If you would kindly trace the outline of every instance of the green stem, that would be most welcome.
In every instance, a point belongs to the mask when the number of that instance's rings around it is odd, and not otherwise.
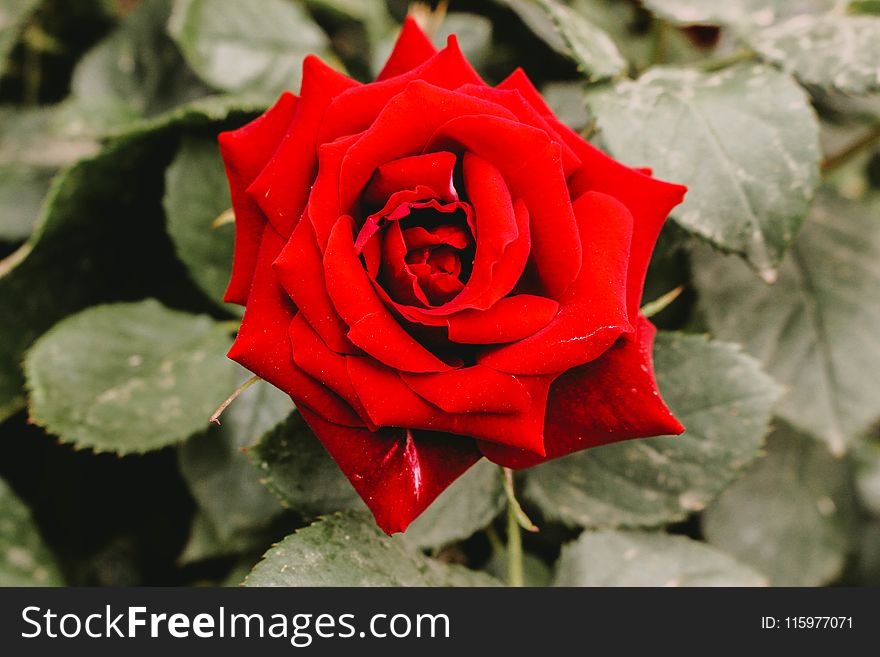
[[[698,67],[704,71],[709,72],[714,72],[735,64],[753,59],[756,56],[754,52],[746,48],[742,48],[734,52],[727,56],[704,60],[698,63]]]
[[[262,379],[258,376],[254,375],[242,384],[219,406],[210,419],[211,424],[212,423],[220,424],[219,417],[232,402],[242,393],[251,386]]]
[[[661,18],[655,17],[652,28],[653,33],[652,46],[652,63],[655,65],[665,63],[667,58],[668,43],[669,37],[669,24]]]
[[[880,140],[880,124],[878,124],[863,135],[836,153],[828,156],[822,164],[822,171],[827,172],[839,167],[847,162],[864,149],[873,145],[876,141]]]
[[[507,509],[507,573],[509,586],[514,587],[522,587],[524,583],[523,554],[522,547],[521,531],[515,508],[512,504],[508,504]]]

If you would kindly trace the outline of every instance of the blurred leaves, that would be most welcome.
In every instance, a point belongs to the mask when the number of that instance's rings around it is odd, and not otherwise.
[[[329,42],[325,34],[311,19],[299,3],[285,0],[262,0],[258,3],[235,0],[174,0],[174,7],[168,29],[187,61],[203,80],[214,88],[231,92],[259,92],[272,99],[285,89],[299,89],[302,59],[309,53],[327,56]]]
[[[5,73],[9,56],[16,44],[24,25],[28,19],[38,7],[40,0],[5,0],[0,7],[0,77]]]
[[[168,232],[174,243],[177,255],[186,266],[191,277],[210,299],[234,314],[241,315],[243,311],[241,307],[222,303],[232,266],[234,239],[234,223],[214,225],[214,221],[224,212],[232,208],[227,180],[216,140],[185,135],[173,162],[166,171],[164,205]]]
[[[805,216],[818,181],[818,126],[806,94],[789,77],[769,67],[745,64],[713,73],[677,68],[655,68],[636,81],[622,81],[612,88],[600,90],[588,98],[604,142],[615,156],[630,166],[650,166],[657,177],[685,184],[690,188],[683,204],[674,210],[674,219],[684,228],[708,240],[721,249],[742,254],[762,276],[772,281],[775,269]]]
[[[606,531],[597,532],[585,531],[574,543],[564,546],[558,563],[554,584],[558,586],[634,586],[651,587],[764,586],[767,582],[760,574],[729,556],[704,544],[684,537],[638,531]]]
[[[609,445],[577,453],[544,464],[528,471],[525,495],[538,505],[547,518],[586,527],[655,526],[682,519],[689,513],[701,510],[757,457],[779,389],[754,360],[729,343],[710,342],[704,337],[660,332],[657,337],[654,354],[658,385],[671,409],[687,429],[683,436],[653,438]]]
[[[847,464],[830,456],[823,445],[813,442],[786,427],[781,427],[768,439],[768,455],[744,476],[732,484],[706,512],[702,526],[709,543],[733,555],[766,575],[773,586],[814,586],[830,582],[840,573],[847,555],[852,548],[854,511],[852,490]]]
[[[773,286],[766,286],[736,259],[722,257],[704,248],[697,250],[694,257],[696,283],[701,296],[700,304],[713,334],[721,339],[739,342],[765,365],[769,373],[788,388],[779,406],[779,414],[795,427],[824,441],[834,454],[842,455],[880,415],[880,400],[875,392],[880,386],[880,342],[876,339],[880,318],[880,223],[877,200],[856,204],[824,191],[818,198],[812,213],[779,270],[779,278]]]
[[[12,491],[4,481],[0,480],[0,556],[0,586],[6,587],[23,586],[50,586],[63,584],[53,557],[45,546],[26,506]]]

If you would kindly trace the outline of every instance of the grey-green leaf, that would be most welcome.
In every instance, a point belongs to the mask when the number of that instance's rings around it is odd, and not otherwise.
[[[802,15],[764,30],[748,31],[745,35],[751,46],[765,58],[797,76],[803,83],[836,89],[844,93],[863,94],[880,90],[880,17],[873,16],[837,15],[814,16]]]
[[[723,258],[707,249],[698,249],[694,255],[695,280],[700,294],[700,304],[712,332],[719,338],[738,342],[765,364],[769,373],[789,389],[780,403],[779,414],[796,427],[825,441],[834,454],[843,454],[880,415],[880,346],[876,331],[880,318],[880,199],[856,204],[824,191],[817,200],[814,210],[780,269],[777,283],[767,287],[734,259]]]
[[[405,535],[411,542],[421,547],[440,547],[455,541],[467,538],[488,525],[500,512],[504,505],[504,496],[501,481],[501,473],[498,467],[486,460],[481,460],[438,496],[436,500],[407,528]]]
[[[26,506],[12,491],[4,481],[0,480],[0,587],[23,586],[49,586],[63,584],[54,559],[44,544]]]
[[[763,572],[775,586],[815,586],[830,582],[840,573],[851,546],[853,500],[847,464],[831,457],[823,446],[782,426],[768,441],[768,454],[748,474],[731,485],[707,511],[704,517],[704,532],[709,542]]]
[[[328,49],[328,39],[299,3],[282,0],[262,0],[258,3],[235,0],[175,0],[168,26],[169,33],[177,43],[189,64],[205,82],[218,89],[234,92],[251,91],[273,96],[286,89],[299,88],[302,60],[308,53],[322,53]]]
[[[607,530],[598,532],[585,531],[574,543],[564,546],[557,567],[555,586],[629,586],[662,587],[764,586],[767,582],[760,574],[729,556],[703,543],[681,536],[639,531],[620,531]]]
[[[225,357],[231,340],[227,329],[209,318],[170,310],[151,300],[145,302],[112,304],[91,308],[62,321],[33,344],[25,359],[25,373],[30,395],[30,419],[67,442],[99,451],[113,451],[121,454],[153,450],[179,441],[207,427],[211,414],[243,377],[243,370]]]
[[[587,17],[557,0],[502,0],[515,11],[530,29],[556,51],[571,58],[589,79],[596,80],[617,76],[626,71],[627,63],[621,55],[611,38],[602,30],[594,25]]]
[[[269,551],[244,582],[247,586],[492,586],[500,583],[487,575],[458,566],[445,564],[427,557],[402,538],[392,538],[381,533],[369,513],[349,511],[323,518],[308,527],[298,530]]]
[[[758,456],[779,389],[754,360],[731,344],[708,341],[705,337],[662,332],[657,335],[654,358],[659,387],[671,409],[687,429],[683,436],[642,439],[591,449],[537,466],[527,472],[525,494],[548,518],[586,527],[654,526],[679,520],[689,513],[701,510]]]
[[[313,516],[346,509],[365,509],[363,502],[335,463],[299,415],[294,412],[284,423],[266,434],[250,451],[251,458],[261,475],[262,481],[281,501],[284,506],[307,516]]]
[[[226,541],[238,534],[256,528],[265,527],[281,510],[277,498],[264,487],[244,451],[265,433],[280,424],[291,413],[292,403],[288,396],[266,382],[260,381],[242,394],[222,413],[220,426],[214,426],[205,433],[194,436],[181,446],[178,454],[181,473],[199,507],[207,516],[221,541]]]
[[[644,0],[645,6],[667,19],[681,25],[706,24],[716,24],[759,28],[771,25],[779,21],[799,15],[821,13],[844,7],[850,0],[727,0],[723,2],[714,2],[703,0]]]
[[[211,300],[236,314],[241,314],[242,308],[222,303],[231,270],[235,232],[231,221],[214,226],[214,221],[232,206],[223,165],[216,140],[186,136],[182,141],[176,157],[166,172],[165,196],[163,202],[167,220],[167,229],[173,240],[178,257],[184,262],[192,278]]]
[[[713,73],[673,68],[655,68],[636,81],[622,81],[609,90],[602,90],[588,97],[604,142],[614,155],[629,165],[652,167],[657,177],[690,186],[685,201],[673,212],[673,218],[686,229],[701,236],[722,249],[741,254],[769,280],[807,212],[817,183],[820,155],[817,120],[804,91],[786,74],[767,66],[746,64]]]

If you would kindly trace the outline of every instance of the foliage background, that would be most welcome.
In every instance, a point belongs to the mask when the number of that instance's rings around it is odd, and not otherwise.
[[[2,0],[0,9],[0,584],[240,584],[266,584],[496,584],[506,569],[504,499],[497,468],[482,462],[440,498],[403,538],[380,536],[353,492],[282,395],[261,382],[229,407],[221,427],[207,425],[212,411],[248,374],[224,358],[241,311],[220,301],[231,261],[230,205],[214,136],[255,116],[285,88],[298,88],[301,57],[314,51],[360,80],[369,80],[385,60],[407,7],[397,0]],[[664,230],[648,277],[646,303],[680,286],[684,292],[653,317],[661,329],[654,355],[662,392],[688,429],[682,438],[664,437],[591,450],[526,471],[516,481],[519,497],[542,531],[525,535],[527,583],[572,585],[771,585],[880,584],[880,148],[880,3],[873,0],[570,0],[453,0],[442,23],[423,9],[440,45],[454,30],[469,58],[491,84],[521,65],[566,122],[629,165],[653,167],[656,175],[691,186],[687,200]]]

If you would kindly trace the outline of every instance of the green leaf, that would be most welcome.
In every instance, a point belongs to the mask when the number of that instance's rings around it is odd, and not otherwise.
[[[222,302],[231,271],[235,231],[232,223],[213,226],[215,219],[232,206],[224,169],[216,140],[188,136],[183,139],[174,161],[166,173],[165,196],[163,202],[167,220],[167,227],[179,258],[183,261],[196,284],[218,305],[240,315],[243,309]]]
[[[824,447],[782,426],[768,441],[768,454],[748,474],[731,485],[707,511],[703,518],[704,533],[709,542],[767,575],[773,586],[815,586],[830,582],[838,576],[850,549],[853,512],[853,500],[847,464],[831,457]]]
[[[861,505],[865,510],[876,517],[880,518],[880,443],[874,442],[866,442],[855,454],[855,485]]]
[[[724,2],[708,2],[704,0],[643,0],[646,7],[667,19],[681,25],[708,24],[765,27],[785,19],[804,14],[825,12],[845,6],[849,0],[728,0]]]
[[[25,586],[46,586],[59,585],[63,583],[54,559],[44,544],[25,504],[15,495],[4,481],[0,480],[0,556],[0,587]]]
[[[458,12],[452,12],[447,14],[433,38],[434,45],[440,48],[445,47],[449,36],[455,34],[464,55],[471,64],[479,70],[483,68],[491,55],[492,39],[492,22],[487,18],[478,14]]]
[[[308,53],[325,53],[329,44],[327,37],[299,4],[282,0],[263,0],[257,3],[234,0],[175,0],[168,30],[190,65],[205,82],[218,89],[236,92],[252,91],[274,96],[284,90],[299,87],[302,60]]]
[[[30,420],[67,442],[99,451],[113,451],[121,454],[153,450],[179,441],[206,428],[213,411],[242,378],[242,370],[225,357],[230,341],[227,329],[209,318],[170,310],[153,300],[93,307],[64,320],[40,338],[26,355],[24,367],[30,395]]]
[[[544,99],[559,119],[569,127],[576,131],[581,131],[587,128],[590,121],[590,117],[586,107],[585,87],[582,83],[574,82],[554,82],[546,85],[542,88],[541,93]]]
[[[180,565],[187,565],[202,561],[239,555],[246,555],[257,557],[265,551],[267,546],[272,545],[278,534],[273,531],[274,527],[259,527],[222,536],[216,525],[203,510],[197,509],[192,521],[188,538],[183,550],[177,560]],[[251,564],[233,585],[238,585],[250,569]]]
[[[789,388],[780,405],[779,414],[792,425],[825,441],[834,454],[843,454],[880,415],[880,349],[875,330],[880,324],[880,225],[877,198],[871,204],[850,202],[825,191],[818,197],[813,212],[780,269],[777,283],[766,287],[735,259],[723,258],[703,248],[694,253],[695,281],[700,294],[700,304],[713,334],[722,339],[738,342],[765,364],[770,375]]]
[[[834,15],[816,16],[802,15],[767,29],[748,32],[746,37],[751,46],[765,58],[797,76],[803,83],[832,88],[845,93],[863,94],[880,90],[880,17]]]
[[[305,528],[297,531],[270,550],[245,580],[245,586],[491,586],[500,584],[487,575],[458,566],[445,564],[427,557],[403,540],[386,536],[377,527],[368,513],[349,511],[324,518]]]
[[[72,102],[81,120],[92,122],[106,122],[122,127],[138,117],[155,115],[207,94],[209,90],[201,84],[183,60],[175,45],[165,33],[165,25],[170,14],[171,0],[152,0],[142,3],[107,37],[85,55],[76,66],[71,83]]]
[[[250,451],[253,463],[261,473],[263,482],[281,501],[284,506],[307,516],[314,516],[340,510],[365,508],[360,498],[329,455],[299,415],[295,413],[290,415],[286,422],[263,436]]]
[[[654,355],[659,387],[671,409],[687,429],[685,435],[629,441],[588,450],[537,466],[527,472],[525,494],[547,517],[573,525],[594,527],[653,526],[680,520],[689,513],[701,510],[755,459],[763,443],[772,408],[781,390],[760,368],[758,363],[731,344],[708,341],[705,337],[661,332],[657,337]]]
[[[762,65],[742,65],[711,74],[687,69],[655,68],[636,81],[623,81],[611,88],[588,96],[604,142],[615,156],[630,165],[652,167],[657,177],[690,186],[684,203],[675,210],[672,217],[684,228],[703,237],[724,250],[742,254],[759,273],[769,280],[806,214],[817,183],[820,155],[817,120],[803,90],[786,74]]]
[[[409,541],[421,547],[438,547],[467,538],[488,525],[500,512],[504,506],[504,496],[499,468],[486,460],[481,460],[471,468],[448,488],[407,528],[405,535]]]
[[[66,168],[54,180],[31,238],[18,250],[0,262],[0,315],[3,319],[3,338],[0,342],[0,420],[22,407],[24,402],[20,366],[22,354],[38,335],[62,318],[87,306],[139,294],[143,297],[160,295],[178,300],[191,291],[167,237],[160,203],[166,165],[172,158],[180,130],[206,126],[217,127],[239,125],[261,108],[240,99],[218,97],[203,99],[153,119],[136,122],[95,155]]]
[[[555,586],[624,586],[667,587],[764,586],[767,581],[758,573],[727,555],[699,542],[680,536],[638,531],[584,531],[576,542],[564,546],[557,567]]]
[[[7,61],[18,40],[25,23],[36,10],[41,0],[6,0],[0,7],[0,76],[6,73]]]
[[[626,72],[627,64],[608,35],[581,14],[557,0],[502,0],[505,4],[515,11],[530,29],[556,51],[571,58],[589,79],[597,80],[616,76]]]
[[[277,499],[261,483],[258,475],[244,452],[265,433],[280,424],[291,413],[292,403],[287,395],[268,383],[260,381],[236,399],[221,415],[221,426],[213,426],[205,433],[194,436],[181,446],[178,452],[180,471],[199,507],[207,517],[221,541],[228,541],[236,535],[253,529],[267,526],[281,510]]]

